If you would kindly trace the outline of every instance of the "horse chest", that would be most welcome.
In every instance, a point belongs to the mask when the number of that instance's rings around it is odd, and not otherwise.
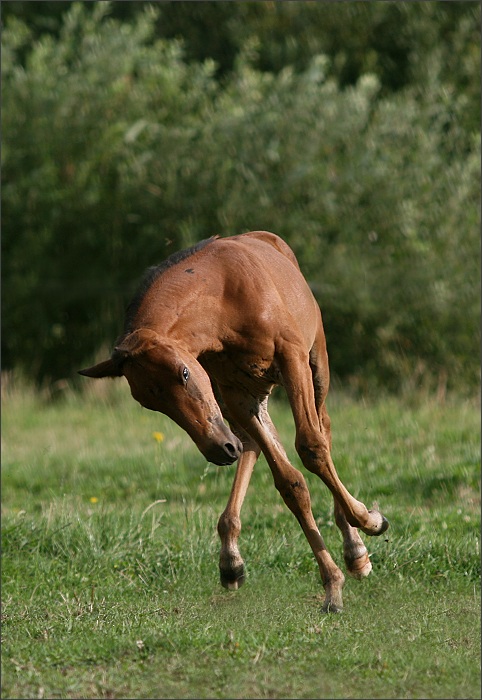
[[[199,358],[201,363],[212,378],[221,385],[242,387],[251,392],[258,393],[264,393],[267,387],[281,383],[281,375],[276,364],[272,359],[252,354],[223,351]]]

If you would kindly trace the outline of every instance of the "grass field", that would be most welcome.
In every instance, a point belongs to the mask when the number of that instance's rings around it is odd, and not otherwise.
[[[321,615],[322,587],[312,553],[295,519],[281,502],[264,459],[258,462],[243,510],[241,549],[248,568],[247,584],[237,592],[226,592],[218,583],[216,522],[227,501],[234,468],[209,465],[183,433],[166,418],[143,410],[131,399],[123,382],[90,382],[85,396],[68,395],[53,404],[30,392],[6,385],[2,401],[2,485],[3,603],[2,698],[480,698],[480,413],[478,404],[461,400],[407,402],[390,398],[371,403],[332,394],[328,403],[332,420],[334,464],[351,492],[370,507],[376,501],[392,526],[381,538],[367,539],[375,571],[362,583],[348,578],[344,591],[345,611],[339,615]],[[324,485],[307,472],[314,512],[331,553],[341,566],[341,537],[333,523],[331,496]],[[293,447],[293,429],[288,408],[278,401],[271,411],[294,465],[300,464]]]

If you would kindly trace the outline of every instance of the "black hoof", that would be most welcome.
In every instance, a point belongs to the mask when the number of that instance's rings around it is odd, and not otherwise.
[[[240,588],[243,584],[245,580],[245,569],[244,565],[240,565],[234,569],[220,569],[220,580],[223,587],[229,590],[236,590]]]

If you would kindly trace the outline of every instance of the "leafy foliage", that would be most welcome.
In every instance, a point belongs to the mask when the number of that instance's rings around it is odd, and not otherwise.
[[[324,312],[332,370],[358,387],[377,381],[394,388],[423,381],[471,390],[478,382],[480,138],[478,134],[479,114],[478,13],[472,4],[434,3],[396,4],[233,3],[245,22],[230,21],[220,3],[204,3],[195,9],[208,27],[230,26],[231,60],[224,65],[201,52],[185,2],[133,9],[133,3],[68,3],[49,32],[32,29],[10,8],[2,38],[3,112],[3,366],[21,367],[38,380],[69,376],[103,345],[110,345],[121,327],[123,310],[143,269],[179,248],[216,233],[227,235],[253,229],[275,230],[293,246]]]

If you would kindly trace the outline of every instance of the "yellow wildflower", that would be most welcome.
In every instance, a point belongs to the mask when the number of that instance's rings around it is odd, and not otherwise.
[[[152,437],[159,443],[161,443],[164,439],[164,434],[161,432],[156,431],[152,433]]]
[[[93,496],[89,499],[92,504],[93,504],[97,503],[99,499],[97,497]]]

